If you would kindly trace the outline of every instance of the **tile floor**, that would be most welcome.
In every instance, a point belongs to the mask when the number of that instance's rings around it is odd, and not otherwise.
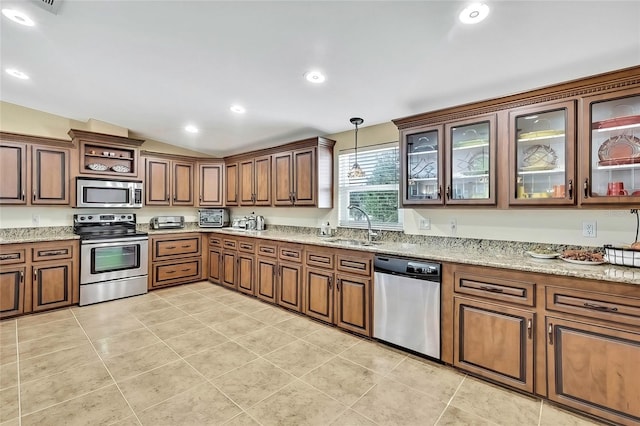
[[[587,425],[595,423],[537,400],[484,383],[447,367],[432,363],[354,336],[215,285],[204,282],[161,290],[127,299],[83,307],[77,307],[0,321],[0,425],[216,425],[481,425]]]

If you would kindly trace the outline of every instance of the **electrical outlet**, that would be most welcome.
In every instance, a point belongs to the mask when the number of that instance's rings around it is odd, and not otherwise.
[[[596,238],[597,234],[597,222],[595,221],[583,221],[582,226],[582,233],[584,237]]]
[[[39,226],[40,224],[40,216],[36,214],[32,214],[32,225],[35,226]]]
[[[420,220],[419,228],[422,230],[430,230],[431,228],[431,222],[430,218],[424,218]]]
[[[451,235],[455,235],[457,231],[457,221],[455,218],[451,218],[449,224],[450,222],[450,229]]]

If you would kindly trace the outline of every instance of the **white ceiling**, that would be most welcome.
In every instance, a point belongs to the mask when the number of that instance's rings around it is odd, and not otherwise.
[[[352,129],[349,117],[362,116],[365,126],[449,106],[504,95],[603,72],[640,64],[640,1],[489,1],[492,13],[479,25],[463,26],[456,17],[467,2],[451,1],[131,1],[63,0],[56,15],[44,10],[31,1],[1,0],[2,7],[15,7],[31,15],[37,25],[29,29],[0,16],[2,68],[15,67],[31,75],[29,81],[18,80],[2,72],[0,100],[82,121],[91,118],[124,127],[139,136],[214,155],[224,155]],[[321,69],[328,77],[322,86],[306,82],[302,75],[310,69]],[[228,111],[233,102],[245,106],[248,112],[241,116]],[[182,130],[191,122],[201,130],[196,136]]]

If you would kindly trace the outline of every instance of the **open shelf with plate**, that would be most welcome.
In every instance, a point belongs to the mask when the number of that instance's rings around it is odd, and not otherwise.
[[[640,203],[640,94],[636,88],[587,98],[584,103],[585,131],[589,141],[588,149],[580,159],[583,172],[583,187],[581,193],[581,202],[585,204]]]
[[[554,204],[566,205],[575,203],[575,195],[574,191],[575,173],[576,132],[575,125],[575,101],[545,103],[532,107],[524,107],[510,111],[510,180],[509,205]]]
[[[69,133],[78,145],[79,166],[78,173],[82,175],[105,176],[116,176],[127,179],[138,177],[139,148],[144,141],[142,140],[103,134],[83,131],[72,129]]]

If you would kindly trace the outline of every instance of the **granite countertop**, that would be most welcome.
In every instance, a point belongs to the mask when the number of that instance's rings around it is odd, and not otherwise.
[[[565,262],[559,259],[536,259],[527,255],[523,243],[483,240],[472,240],[439,238],[432,241],[412,241],[411,236],[404,236],[408,241],[382,240],[371,246],[357,246],[336,242],[334,238],[318,237],[316,228],[294,228],[270,229],[263,231],[241,231],[228,228],[200,228],[195,224],[188,224],[184,229],[160,230],[150,230],[145,224],[138,228],[143,231],[148,231],[150,236],[157,235],[195,232],[202,233],[216,233],[239,236],[254,237],[288,242],[364,251],[375,253],[412,257],[427,260],[468,264],[556,275],[640,285],[640,269],[609,264],[597,265],[578,265]],[[6,229],[0,231],[0,244],[21,243],[73,239],[78,239],[77,235],[73,234],[71,227],[51,227],[49,228],[32,228]],[[341,234],[339,238],[351,238]]]

